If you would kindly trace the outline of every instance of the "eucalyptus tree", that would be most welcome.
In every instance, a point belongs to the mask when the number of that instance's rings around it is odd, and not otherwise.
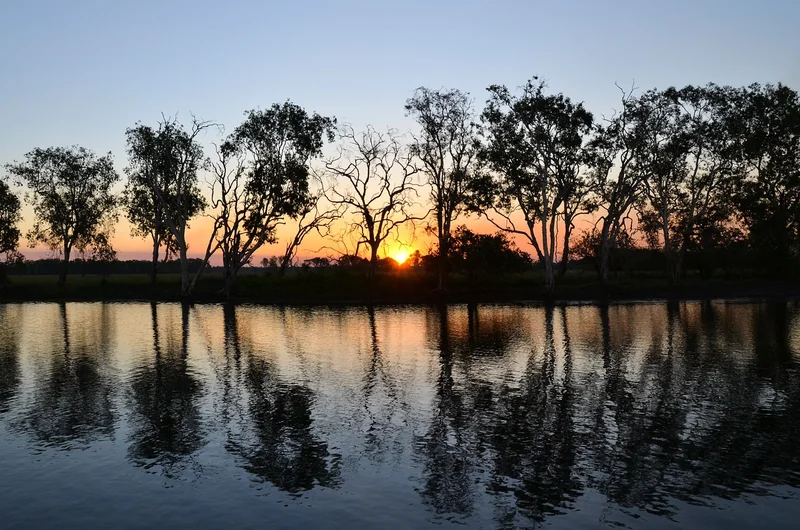
[[[4,180],[0,180],[0,254],[7,256],[6,261],[10,261],[9,257],[15,255],[21,233],[18,224],[21,220],[21,205],[19,197],[11,190],[9,186]]]
[[[369,277],[374,278],[380,247],[405,224],[424,219],[424,215],[414,214],[414,199],[417,194],[415,176],[420,171],[415,163],[412,151],[404,146],[401,138],[391,129],[384,133],[370,127],[357,134],[351,127],[345,126],[340,133],[340,143],[337,154],[325,162],[325,167],[333,182],[328,197],[331,203],[344,207],[355,215],[349,231],[358,235],[357,247],[366,244],[370,253]]]
[[[730,120],[735,110],[734,92],[732,88],[709,85],[705,87],[688,86],[681,89],[670,88],[664,91],[648,91],[639,101],[648,111],[643,117],[643,131],[642,166],[648,173],[644,183],[646,200],[640,202],[640,227],[654,244],[660,243],[666,257],[671,280],[676,282],[682,271],[687,249],[704,245],[703,239],[708,230],[722,232],[731,216],[731,192],[733,166],[738,155],[730,134]]]
[[[677,278],[678,266],[676,258],[677,250],[681,243],[676,232],[678,218],[685,200],[684,183],[688,177],[688,161],[689,149],[688,118],[681,111],[673,90],[663,91],[652,89],[637,97],[636,120],[640,142],[637,161],[644,175],[641,194],[637,203],[640,225],[647,234],[652,246],[656,247],[660,244],[667,259],[669,276],[673,281]]]
[[[534,77],[523,86],[520,95],[514,95],[505,86],[489,86],[490,98],[482,116],[486,131],[487,141],[483,156],[488,166],[496,176],[490,187],[494,190],[494,207],[483,213],[499,229],[524,236],[531,244],[544,267],[546,290],[551,291],[555,285],[554,266],[557,249],[557,233],[559,220],[564,221],[563,257],[569,254],[569,241],[574,219],[587,205],[588,186],[585,170],[587,139],[592,130],[593,116],[581,103],[575,103],[562,94],[545,94],[546,85]],[[515,217],[520,217],[525,226],[518,226]]]
[[[163,118],[156,127],[139,124],[126,131],[127,149],[129,165],[126,171],[129,179],[129,195],[134,192],[142,200],[131,220],[140,233],[146,232],[154,238],[154,256],[157,251],[157,246],[163,243],[175,245],[181,266],[181,294],[185,296],[190,294],[196,279],[190,280],[189,272],[188,245],[186,234],[190,220],[205,209],[206,203],[198,184],[198,173],[209,165],[198,139],[201,134],[215,124],[194,118],[187,129],[174,118]]]
[[[284,253],[280,260],[279,275],[284,276],[287,268],[294,260],[301,245],[307,236],[315,232],[322,237],[330,236],[332,225],[342,217],[343,209],[340,205],[331,203],[326,199],[323,180],[315,174],[311,180],[312,184],[309,190],[309,197],[297,214],[293,234],[286,242]]]
[[[254,255],[263,245],[276,242],[276,229],[290,218],[296,218],[306,211],[312,198],[309,189],[309,160],[320,155],[325,141],[333,141],[335,119],[309,113],[299,106],[288,101],[282,104],[274,104],[266,110],[251,110],[245,113],[245,119],[217,149],[217,160],[212,164],[213,176],[211,206],[214,212],[214,228],[206,253],[207,257],[216,248],[221,249],[225,276],[224,291],[229,296],[241,268],[250,263]]]
[[[800,247],[800,100],[796,91],[784,85],[763,85],[755,84],[738,91],[733,106],[735,110],[727,121],[733,133],[735,147],[741,156],[737,159],[736,174],[737,178],[736,199],[740,220],[749,231],[751,244],[764,263],[771,267],[776,274],[785,274],[787,265],[797,258]]]
[[[447,258],[450,246],[452,223],[463,213],[467,212],[470,188],[479,176],[477,170],[477,154],[479,150],[478,127],[474,119],[473,102],[467,93],[454,89],[434,90],[422,87],[417,89],[413,97],[407,100],[405,107],[407,114],[414,117],[421,129],[412,144],[412,153],[420,160],[430,188],[432,209],[436,219],[435,232],[438,244],[438,256],[439,290],[445,290],[447,281]]]
[[[26,201],[33,207],[34,223],[27,235],[32,246],[41,242],[61,255],[62,263],[58,284],[63,286],[66,281],[69,260],[73,250],[83,251],[95,247],[107,247],[116,217],[117,198],[111,190],[120,178],[114,168],[111,154],[99,157],[89,150],[82,147],[61,147],[37,148],[25,155],[25,161],[7,165],[8,171],[16,177],[18,184],[27,186]]]
[[[603,124],[597,126],[589,147],[592,184],[597,201],[599,230],[598,275],[601,282],[606,284],[611,263],[611,257],[619,241],[623,239],[623,233],[632,231],[631,209],[644,192],[644,182],[648,174],[641,161],[641,156],[644,143],[645,129],[642,124],[648,112],[630,92],[622,91],[622,108]]]
[[[152,246],[152,259],[150,277],[151,284],[156,282],[159,266],[161,248],[164,248],[163,260],[167,261],[170,257],[177,254],[176,240],[166,222],[164,209],[162,203],[143,177],[141,171],[127,171],[127,181],[123,194],[123,203],[127,218],[131,225],[131,235],[135,237],[147,238],[151,240]]]

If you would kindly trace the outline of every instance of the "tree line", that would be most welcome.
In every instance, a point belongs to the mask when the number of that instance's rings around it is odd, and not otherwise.
[[[663,255],[670,280],[679,282],[689,254],[704,255],[737,242],[778,276],[790,273],[800,250],[800,102],[797,91],[779,83],[738,87],[710,85],[638,91],[621,89],[621,102],[612,116],[598,116],[564,94],[550,92],[545,82],[535,77],[516,90],[494,84],[480,113],[469,94],[460,90],[419,88],[405,103],[405,111],[418,125],[410,135],[370,126],[360,131],[289,102],[246,112],[243,121],[225,136],[221,125],[193,117],[188,125],[166,116],[153,125],[138,123],[126,130],[127,157],[124,192],[115,195],[113,188],[123,178],[114,168],[111,153],[101,156],[80,146],[37,148],[6,167],[6,179],[26,189],[24,197],[35,215],[26,239],[58,252],[62,261],[59,283],[64,284],[74,252],[102,261],[115,259],[109,238],[121,213],[132,223],[133,235],[152,242],[151,278],[154,282],[161,262],[175,256],[180,264],[182,295],[190,295],[210,258],[221,253],[225,293],[229,295],[241,270],[264,245],[278,242],[277,229],[291,221],[296,230],[287,237],[281,270],[291,263],[306,236],[314,231],[340,244],[354,243],[354,254],[367,256],[369,277],[374,276],[382,247],[402,229],[423,226],[436,240],[428,258],[436,264],[439,290],[446,290],[449,271],[466,241],[493,242],[454,225],[464,216],[484,217],[502,234],[523,238],[543,270],[548,292],[576,253],[595,262],[599,280],[608,283],[615,253],[640,241]],[[5,181],[0,181],[0,249],[9,261],[17,258],[21,201]],[[212,220],[200,267],[190,272],[186,229],[201,214]],[[216,130],[222,138],[209,149],[202,147],[201,137]],[[584,215],[590,228],[576,237],[576,222]]]

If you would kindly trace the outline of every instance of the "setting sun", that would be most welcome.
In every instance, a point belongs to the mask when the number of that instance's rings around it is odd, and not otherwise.
[[[410,254],[406,251],[401,250],[396,252],[391,256],[398,264],[402,264],[408,259],[409,255]]]

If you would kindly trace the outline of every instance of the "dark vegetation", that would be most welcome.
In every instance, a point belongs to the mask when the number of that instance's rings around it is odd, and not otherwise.
[[[0,180],[0,251],[5,257],[0,276],[3,297],[11,299],[79,298],[221,298],[287,302],[322,301],[569,298],[790,294],[794,292],[800,261],[800,100],[796,91],[783,85],[716,86],[621,91],[621,105],[611,117],[600,117],[563,94],[553,94],[535,77],[516,90],[493,84],[482,112],[475,112],[473,98],[458,90],[419,88],[404,106],[419,127],[409,135],[368,127],[362,132],[288,102],[245,113],[243,122],[216,142],[209,157],[200,140],[222,127],[193,118],[188,127],[168,117],[154,126],[137,124],[127,131],[126,191],[118,196],[111,191],[119,179],[110,154],[100,157],[82,147],[35,149],[5,168],[34,213],[28,243],[47,246],[59,260],[25,261],[18,249],[21,200],[9,185]],[[153,250],[150,262],[119,262],[109,241],[120,213],[133,224],[132,236],[150,239]],[[401,229],[427,231],[435,241],[426,254],[417,253],[401,266],[380,256]],[[185,231],[201,213],[214,220],[205,246],[191,259]],[[312,231],[324,236],[335,253],[297,262],[298,248]],[[277,227],[286,224],[297,228],[288,238],[284,255],[254,264],[255,253],[278,240]],[[476,234],[461,224],[469,217],[486,219],[498,230],[493,234]],[[334,156],[322,159],[324,145],[337,142]],[[222,268],[209,266],[216,254],[221,255]],[[581,232],[575,227],[581,217],[589,228]]]

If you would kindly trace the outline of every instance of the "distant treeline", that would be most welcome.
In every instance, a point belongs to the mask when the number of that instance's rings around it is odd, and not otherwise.
[[[610,282],[615,271],[658,268],[674,283],[693,269],[707,277],[716,270],[752,270],[777,277],[795,274],[800,256],[800,102],[797,91],[783,85],[716,86],[621,91],[621,103],[612,116],[599,117],[562,93],[549,93],[546,84],[534,77],[516,91],[495,84],[488,88],[485,107],[478,113],[470,96],[460,90],[419,88],[404,106],[419,127],[409,135],[370,126],[361,131],[288,102],[246,112],[244,121],[222,138],[212,137],[223,130],[218,124],[194,119],[186,126],[169,117],[153,126],[137,123],[125,132],[127,145],[124,193],[116,196],[111,189],[122,179],[112,165],[112,154],[98,156],[83,146],[36,148],[5,168],[10,178],[27,189],[26,198],[34,214],[27,240],[53,248],[61,257],[59,283],[80,270],[127,272],[124,267],[144,268],[118,263],[109,239],[120,213],[134,226],[132,235],[152,242],[152,260],[146,268],[154,282],[158,273],[177,269],[181,276],[181,294],[189,296],[213,256],[221,254],[225,293],[230,293],[238,276],[264,245],[278,243],[277,228],[287,223],[295,230],[286,237],[283,254],[269,263],[280,275],[297,262],[297,252],[308,234],[315,232],[348,257],[336,261],[363,268],[368,279],[388,263],[380,254],[403,230],[425,230],[435,241],[428,255],[413,255],[410,266],[436,274],[438,290],[446,290],[449,273],[460,270],[471,277],[540,268],[549,292],[574,261],[595,271],[600,282]],[[8,185],[0,182],[0,251],[16,262],[21,203]],[[186,232],[191,221],[203,212],[214,220],[200,259],[189,259]],[[475,234],[460,224],[468,216],[486,218],[498,231],[494,234]],[[331,266],[331,258],[315,257],[305,266]],[[509,237],[521,238],[531,255],[516,248]],[[578,220],[591,220],[588,230],[577,233]],[[335,142],[332,156],[322,156],[327,142]],[[18,266],[39,271],[37,261]],[[76,251],[89,260],[70,262]],[[200,141],[214,145],[209,154]]]

